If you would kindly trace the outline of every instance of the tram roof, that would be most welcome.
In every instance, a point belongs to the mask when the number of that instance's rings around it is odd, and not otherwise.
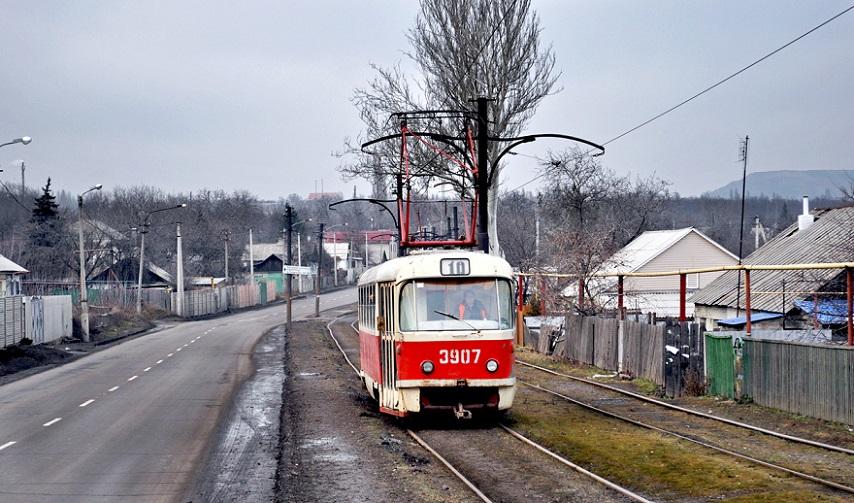
[[[450,250],[415,253],[404,257],[394,258],[367,270],[360,276],[358,284],[362,285],[377,282],[399,282],[414,278],[441,278],[450,276],[443,276],[440,272],[441,260],[449,258],[462,259],[469,259],[470,274],[463,277],[501,277],[512,278],[512,268],[504,259],[481,252]]]

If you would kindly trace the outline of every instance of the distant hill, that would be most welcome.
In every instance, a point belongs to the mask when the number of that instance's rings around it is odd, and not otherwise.
[[[841,198],[840,187],[849,186],[854,182],[854,170],[808,170],[804,171],[786,170],[761,172],[748,173],[747,180],[747,195],[756,197],[763,196],[772,197],[776,196],[788,199],[799,198],[805,195],[815,198]],[[702,196],[727,198],[732,197],[740,197],[742,184],[742,179],[737,179],[715,190],[704,193]]]

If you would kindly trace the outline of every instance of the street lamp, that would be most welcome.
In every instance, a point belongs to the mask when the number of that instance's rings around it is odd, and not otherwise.
[[[148,231],[149,221],[151,215],[157,213],[175,209],[179,209],[187,207],[186,203],[176,205],[158,209],[148,212],[144,215],[143,222],[140,227],[141,240],[140,245],[139,268],[138,277],[137,294],[136,311],[139,315],[141,312],[142,302],[141,295],[144,264],[145,235]]]
[[[0,147],[19,143],[25,145],[27,145],[32,142],[32,138],[28,136],[22,136],[24,137],[17,138],[8,142],[0,144]]]
[[[86,283],[86,275],[84,251],[83,226],[83,196],[92,191],[101,190],[103,185],[97,184],[80,194],[77,199],[79,212],[78,217],[79,262],[80,296],[80,317],[82,336],[83,342],[90,342],[90,334],[88,304],[88,293]],[[26,137],[26,143],[29,143],[29,137]]]

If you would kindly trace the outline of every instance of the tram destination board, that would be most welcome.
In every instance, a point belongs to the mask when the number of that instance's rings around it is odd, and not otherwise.
[[[440,271],[442,276],[468,276],[470,273],[470,266],[469,259],[465,258],[448,258],[440,260]]]

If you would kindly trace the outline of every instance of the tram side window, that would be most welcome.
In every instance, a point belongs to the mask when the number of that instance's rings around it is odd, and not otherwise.
[[[375,315],[374,290],[374,285],[359,287],[359,305],[358,309],[359,313],[359,320],[360,328],[373,330],[375,327]]]

